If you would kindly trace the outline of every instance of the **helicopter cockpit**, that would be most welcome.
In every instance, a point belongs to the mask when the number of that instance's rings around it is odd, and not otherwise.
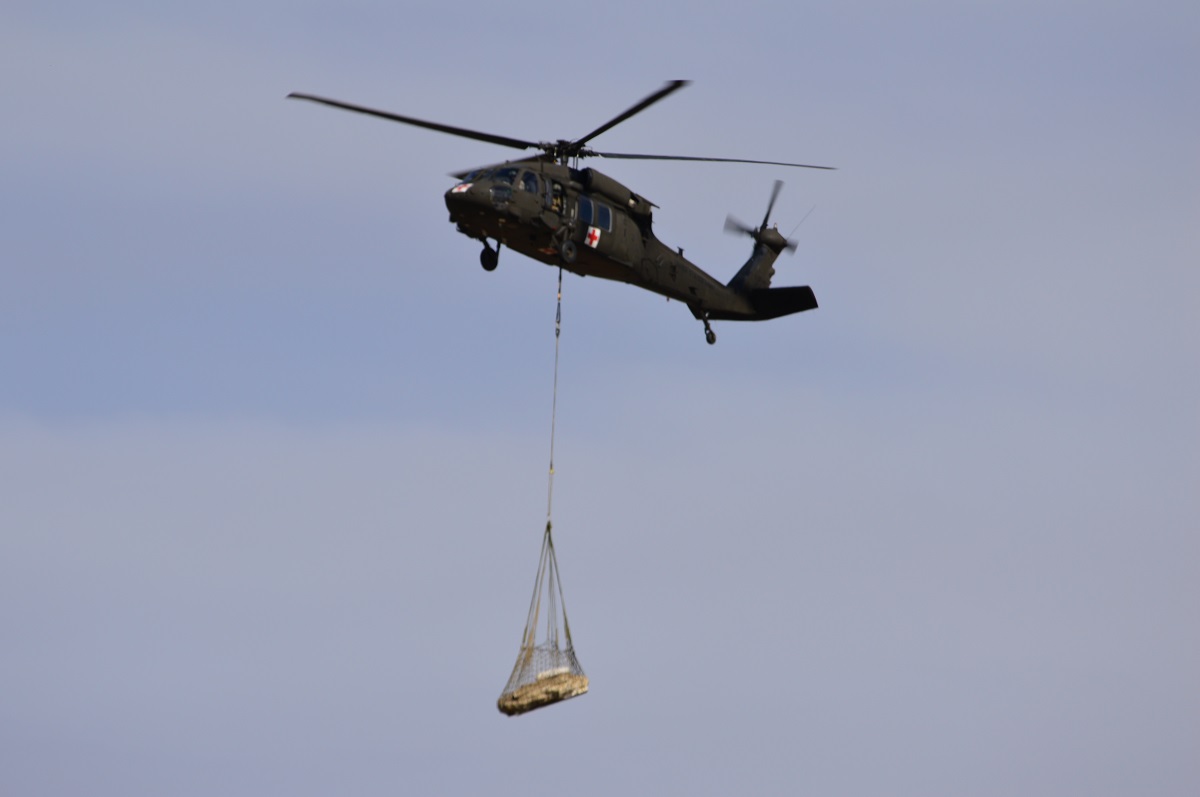
[[[462,181],[451,191],[463,193],[476,183],[486,183],[490,185],[490,197],[494,203],[503,203],[511,199],[514,191],[524,191],[539,197],[542,193],[541,185],[538,175],[534,172],[514,167],[489,168],[485,167],[473,171],[463,176]]]
[[[514,186],[521,190],[537,191],[537,177],[533,172],[523,171],[516,167],[489,168],[485,167],[470,172],[462,176],[462,183],[472,183],[486,180],[495,183]]]

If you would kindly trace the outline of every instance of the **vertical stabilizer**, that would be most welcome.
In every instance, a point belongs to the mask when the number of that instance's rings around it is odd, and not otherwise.
[[[768,288],[775,271],[773,264],[778,256],[778,252],[765,245],[757,240],[749,258],[746,262],[730,281],[728,287],[740,293],[748,293],[753,290],[762,290]]]
[[[775,226],[768,227],[770,215],[783,184],[781,180],[775,180],[770,200],[761,225],[756,228],[750,227],[738,221],[731,216],[727,217],[725,228],[727,232],[736,232],[744,234],[754,239],[755,245],[750,257],[729,283],[728,287],[741,293],[769,289],[771,279],[775,273],[773,265],[781,251],[794,251],[796,244],[784,237]]]

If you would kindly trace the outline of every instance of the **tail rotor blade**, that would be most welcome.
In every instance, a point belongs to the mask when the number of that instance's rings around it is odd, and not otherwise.
[[[783,186],[783,181],[776,179],[774,184],[770,200],[769,201],[767,210],[760,229],[765,230],[775,203]]]
[[[729,233],[738,233],[753,236],[756,234],[757,230],[748,226],[731,215],[727,215],[724,227],[724,230]]]

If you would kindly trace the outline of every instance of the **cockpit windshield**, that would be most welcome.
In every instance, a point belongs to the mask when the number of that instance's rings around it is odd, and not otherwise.
[[[516,179],[519,169],[512,167],[506,167],[495,170],[491,177],[494,181],[508,185],[512,185]]]
[[[505,167],[496,169],[488,168],[480,168],[468,173],[462,179],[462,183],[471,183],[489,179],[501,184],[509,185],[513,185],[520,170],[514,167]]]

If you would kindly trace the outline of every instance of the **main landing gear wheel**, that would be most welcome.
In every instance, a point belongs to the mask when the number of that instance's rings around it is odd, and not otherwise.
[[[712,330],[708,320],[703,319],[705,334],[705,338],[708,344],[711,345],[715,344],[716,340],[716,333]]]
[[[569,265],[575,262],[577,255],[577,248],[575,242],[568,240],[564,240],[560,247],[560,254],[563,261]]]
[[[499,254],[498,249],[494,250],[485,244],[484,248],[480,254],[480,262],[484,270],[491,272],[497,268]]]

